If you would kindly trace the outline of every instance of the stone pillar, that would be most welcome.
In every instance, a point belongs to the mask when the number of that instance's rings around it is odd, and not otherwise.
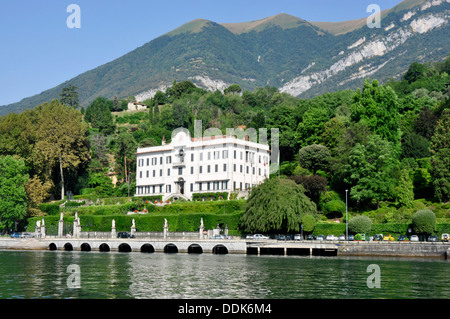
[[[226,223],[225,228],[224,235],[227,236],[228,236],[228,229],[229,231],[228,226]]]
[[[58,226],[58,237],[61,238],[63,237],[64,222],[63,221],[63,213],[61,212],[60,218]]]
[[[111,237],[112,239],[117,238],[115,223],[115,221],[113,218],[112,222]]]
[[[168,238],[168,227],[169,229],[167,219],[165,219],[164,227],[163,231],[163,235],[164,239]]]
[[[131,231],[131,235],[134,236],[135,236],[136,230],[135,221],[133,218],[132,222]]]
[[[45,222],[43,218],[42,221],[42,225],[40,230],[41,234],[41,238],[45,238],[46,237]]]
[[[36,223],[35,230],[35,238],[40,238],[41,234],[41,221],[38,220]]]
[[[81,237],[81,233],[82,229],[81,224],[79,217],[78,216],[77,225],[77,229],[76,238],[80,238]]]
[[[75,216],[75,217],[73,225],[73,232],[72,236],[75,238],[77,237],[78,225],[78,216],[76,211]]]
[[[199,239],[203,239],[204,226],[203,219],[204,218],[201,218],[201,222],[199,230]]]

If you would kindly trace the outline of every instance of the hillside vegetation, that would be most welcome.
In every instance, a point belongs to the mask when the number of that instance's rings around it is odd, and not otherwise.
[[[6,164],[2,167],[12,169],[20,167],[12,176],[23,176],[27,183],[15,186],[26,190],[0,212],[3,230],[13,230],[16,222],[24,226],[28,217],[46,216],[40,204],[74,194],[76,199],[92,200],[95,207],[96,199],[133,196],[135,189],[135,155],[137,147],[160,145],[163,138],[170,142],[171,131],[182,126],[193,132],[193,121],[202,120],[203,129],[214,127],[226,134],[226,128],[236,128],[242,125],[255,128],[278,128],[280,132],[281,167],[280,178],[288,178],[302,186],[307,197],[316,205],[319,219],[341,218],[345,210],[345,190],[348,190],[348,205],[351,212],[368,214],[375,221],[383,223],[409,220],[416,208],[432,208],[439,220],[450,218],[449,201],[450,192],[449,161],[450,93],[449,89],[450,57],[443,62],[428,64],[413,63],[401,80],[391,80],[383,86],[376,80],[366,80],[363,88],[329,93],[310,99],[302,99],[283,93],[272,87],[259,88],[252,92],[244,90],[238,85],[229,86],[224,92],[204,90],[187,81],[176,83],[145,101],[147,109],[137,112],[126,112],[127,104],[133,97],[121,100],[98,97],[85,109],[78,110],[65,104],[76,99],[76,88],[72,87],[62,101],[54,100],[19,114],[10,114],[0,118],[0,153]],[[6,182],[0,186],[0,195],[5,202],[11,188],[2,189]],[[106,211],[113,215],[125,211]],[[114,188],[112,174],[118,179]],[[96,214],[84,207],[88,215]]]

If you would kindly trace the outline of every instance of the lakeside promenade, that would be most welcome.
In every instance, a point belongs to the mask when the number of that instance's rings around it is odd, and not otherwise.
[[[266,240],[228,239],[165,239],[140,238],[136,239],[126,238],[113,239],[85,238],[54,238],[48,237],[39,239],[31,238],[0,238],[0,249],[29,250],[62,250],[66,251],[137,252],[188,253],[238,254],[259,255],[310,256],[366,256],[389,257],[416,257],[447,258],[450,254],[450,242],[393,242],[381,241],[377,242],[343,241],[282,241],[270,239]]]

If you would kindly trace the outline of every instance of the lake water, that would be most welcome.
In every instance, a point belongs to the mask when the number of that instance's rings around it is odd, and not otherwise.
[[[450,298],[450,262],[443,259],[433,259],[341,257],[248,256],[244,255],[183,254],[145,253],[39,251],[5,251],[0,251],[0,299],[31,298],[72,299],[141,299],[208,299],[212,298],[241,299],[329,299],[416,298],[421,299]],[[368,271],[369,265],[377,265],[379,269],[379,277],[380,288],[368,288],[367,279],[373,273]],[[75,265],[81,271],[75,274],[67,271],[70,265]],[[78,276],[79,282],[73,280],[71,276]],[[73,288],[74,283],[79,284],[79,288]]]

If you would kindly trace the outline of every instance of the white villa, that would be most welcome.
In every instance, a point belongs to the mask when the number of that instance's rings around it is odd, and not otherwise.
[[[218,136],[197,138],[191,138],[189,131],[184,129],[177,132],[170,144],[165,144],[164,139],[161,146],[157,146],[137,149],[136,196],[152,196],[161,195],[164,201],[171,199],[177,200],[181,198],[192,201],[193,194],[241,191],[246,190],[260,183],[269,177],[270,152],[268,144],[261,144],[245,139],[239,139],[234,136]]]

